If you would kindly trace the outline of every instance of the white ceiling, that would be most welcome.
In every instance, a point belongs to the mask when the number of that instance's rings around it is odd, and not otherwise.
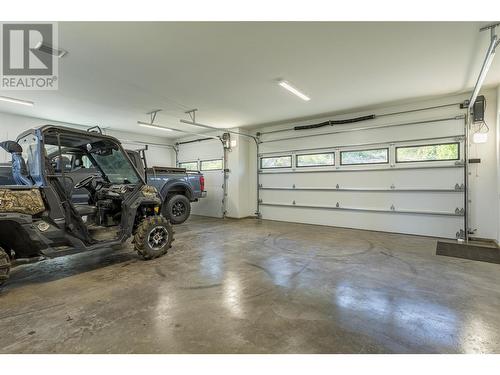
[[[137,120],[148,121],[147,111],[163,108],[156,121],[163,125],[189,130],[195,129],[179,122],[187,109],[198,108],[197,121],[221,127],[247,126],[371,106],[375,104],[465,91],[473,86],[489,41],[489,33],[478,33],[480,23],[352,23],[333,22],[313,23],[166,23],[59,23],[59,45],[70,52],[60,62],[59,90],[42,92],[24,91],[14,92],[0,91],[0,95],[32,100],[36,103],[32,108],[0,102],[0,111],[20,114],[66,122],[94,125],[161,136],[180,135],[137,127]],[[312,98],[305,102],[287,92],[276,84],[276,78],[285,78]],[[485,84],[492,85],[500,84],[500,57],[496,57]]]

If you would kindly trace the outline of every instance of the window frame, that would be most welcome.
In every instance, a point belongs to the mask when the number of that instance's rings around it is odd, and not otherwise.
[[[217,171],[224,170],[224,162],[222,158],[218,159],[214,159],[200,160],[199,165],[199,170],[202,171]],[[203,169],[203,163],[205,162],[209,162],[212,161],[220,161],[221,163],[221,168],[211,169]]]
[[[194,170],[198,171],[200,170],[200,166],[198,162],[199,161],[187,161],[185,162],[179,162],[178,165],[179,163],[179,168],[183,168],[187,170],[185,171],[193,171],[193,170],[185,168],[186,167],[182,167],[182,164],[187,164],[196,163],[196,169]]]
[[[335,160],[336,155],[335,151],[327,151],[329,152],[325,152],[305,153],[295,154],[295,164],[296,168],[311,168],[326,167],[324,168],[332,167],[336,165]],[[325,155],[327,154],[332,154],[333,158],[333,160],[332,164],[327,164],[307,165],[299,165],[299,156],[304,156],[321,155]]]
[[[264,156],[260,157],[260,160],[259,165],[260,169],[286,169],[293,168],[293,156],[292,154],[288,154],[286,155],[266,156]],[[289,158],[290,160],[290,166],[272,167],[263,167],[262,163],[263,159],[275,159],[278,158]]]
[[[457,141],[453,142],[438,143],[424,144],[412,145],[398,146],[394,147],[394,159],[396,164],[416,163],[429,162],[455,162],[460,160],[461,154],[461,146],[460,142]],[[422,160],[400,161],[398,159],[398,149],[403,148],[411,148],[431,146],[450,145],[455,145],[456,143],[458,150],[457,158],[451,159],[440,159]]]
[[[390,162],[390,152],[389,147],[382,147],[380,148],[360,149],[356,149],[342,150],[339,152],[340,166],[349,166],[368,165],[380,165],[389,164]],[[382,162],[362,163],[364,162],[358,163],[347,163],[347,164],[343,162],[342,154],[344,153],[351,152],[370,151],[374,151],[375,150],[385,150],[386,152],[386,161]]]

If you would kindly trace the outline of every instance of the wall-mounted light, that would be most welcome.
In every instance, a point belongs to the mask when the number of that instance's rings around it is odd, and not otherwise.
[[[473,124],[473,130],[472,139],[473,143],[479,144],[482,143],[486,143],[488,139],[488,137],[489,127],[485,121],[481,121]]]
[[[30,101],[12,98],[10,97],[0,96],[0,101],[2,101],[17,104],[28,106],[33,106],[34,104],[34,102]]]
[[[279,80],[278,83],[279,85],[287,90],[300,98],[305,101],[309,101],[311,99],[306,95],[304,94],[300,91],[294,87],[288,82],[284,80]]]
[[[139,126],[153,129],[166,131],[171,132],[175,130],[173,129],[157,125],[153,125],[153,124],[140,121],[138,121]]]
[[[473,143],[479,144],[482,143],[486,143],[488,139],[488,133],[479,133],[479,132],[473,134]]]

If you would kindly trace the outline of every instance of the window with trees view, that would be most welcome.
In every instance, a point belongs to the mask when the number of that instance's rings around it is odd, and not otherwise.
[[[198,163],[195,161],[191,162],[183,162],[179,163],[179,167],[182,168],[184,168],[189,171],[197,171],[198,169]]]
[[[218,170],[222,170],[223,168],[223,163],[222,159],[218,159],[214,160],[207,160],[201,161],[201,170],[203,171]]]
[[[396,147],[396,162],[400,163],[409,162],[439,161],[454,160],[459,160],[459,142],[455,143],[451,143],[427,145],[412,146]]]
[[[288,155],[290,156],[267,157],[265,157],[261,158],[261,168],[263,169],[280,168],[290,168],[292,165],[292,156]]]
[[[334,152],[327,153],[303,154],[296,156],[296,167],[304,167],[325,166],[332,166],[335,164],[334,157]]]
[[[341,156],[341,165],[348,165],[371,164],[388,163],[388,148],[383,148],[381,149],[360,150],[354,151],[341,151],[340,158]]]

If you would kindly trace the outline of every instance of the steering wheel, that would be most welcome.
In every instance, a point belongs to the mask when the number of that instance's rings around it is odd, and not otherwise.
[[[80,189],[90,185],[91,183],[96,177],[95,175],[91,175],[87,177],[86,177],[74,185],[74,189]]]

